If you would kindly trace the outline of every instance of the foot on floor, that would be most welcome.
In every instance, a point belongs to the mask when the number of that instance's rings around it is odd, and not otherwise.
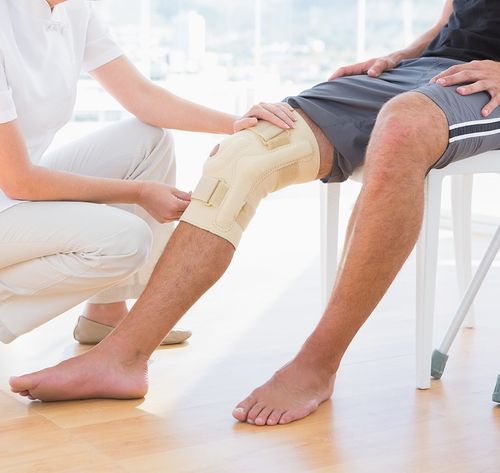
[[[266,383],[252,392],[246,399],[237,405],[233,412],[233,417],[240,421],[259,426],[271,426],[287,424],[306,417],[318,409],[319,405],[332,397],[335,380],[335,376],[326,375],[294,360],[275,373],[273,377]]]
[[[62,362],[53,367],[19,377],[12,377],[9,381],[11,391],[34,400],[51,401],[78,400],[96,398],[129,399],[143,398],[146,393],[148,385],[146,360],[123,363],[114,358],[95,349],[84,354]]]

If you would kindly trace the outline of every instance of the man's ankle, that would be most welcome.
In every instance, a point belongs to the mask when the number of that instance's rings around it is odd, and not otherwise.
[[[148,363],[149,357],[134,346],[134,344],[128,341],[119,339],[119,337],[115,337],[114,337],[112,333],[90,351],[95,353],[96,355],[105,359],[111,359],[123,366],[134,366]]]
[[[306,342],[293,360],[303,365],[308,369],[313,369],[317,372],[322,373],[323,376],[328,377],[332,377],[337,373],[340,363],[340,359],[330,352],[326,352],[318,347],[312,345]]]

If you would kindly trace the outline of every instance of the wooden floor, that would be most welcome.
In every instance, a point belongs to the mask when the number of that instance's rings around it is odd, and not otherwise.
[[[480,315],[477,329],[463,332],[453,350],[445,376],[427,392],[414,389],[414,266],[411,260],[347,354],[339,377],[334,399],[306,420],[277,428],[261,428],[235,423],[230,415],[233,406],[254,387],[264,381],[293,354],[319,317],[319,260],[316,247],[312,252],[304,234],[296,232],[297,222],[289,222],[285,215],[279,231],[271,232],[266,246],[256,230],[243,245],[232,270],[208,296],[192,310],[183,324],[195,330],[191,342],[180,348],[157,350],[150,365],[151,391],[145,400],[128,402],[101,401],[43,404],[16,398],[7,391],[7,376],[43,367],[79,352],[80,348],[70,338],[76,310],[9,345],[0,347],[0,473],[141,472],[207,473],[280,472],[293,473],[350,472],[500,473],[500,408],[490,401],[496,377],[500,370],[500,325],[498,294],[500,271],[496,266],[480,294],[476,309]],[[444,234],[445,253],[441,255],[437,330],[441,332],[455,307],[453,269],[449,263],[449,238]],[[273,201],[263,211],[262,219],[275,214],[280,201]],[[301,221],[306,226],[314,226],[315,213]],[[295,232],[295,236],[283,242],[282,232]],[[479,254],[487,240],[477,243]]]

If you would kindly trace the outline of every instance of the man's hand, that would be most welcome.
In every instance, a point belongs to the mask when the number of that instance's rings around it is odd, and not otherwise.
[[[380,76],[385,71],[397,67],[401,62],[402,58],[400,54],[395,53],[387,56],[372,59],[352,65],[341,67],[328,79],[332,81],[341,77],[357,75],[367,75],[375,78]]]
[[[179,190],[175,188],[159,182],[147,181],[142,181],[140,189],[137,204],[141,206],[160,223],[165,223],[178,220],[186,209],[191,201],[191,194]]]
[[[255,126],[259,119],[267,121],[283,129],[290,129],[295,127],[295,123],[297,120],[294,109],[289,104],[282,102],[273,104],[271,103],[260,103],[254,106],[241,118],[234,122],[234,133]]]
[[[430,82],[445,86],[450,86],[460,84],[468,84],[457,87],[457,92],[461,95],[465,96],[480,92],[488,92],[491,98],[490,102],[483,108],[481,113],[483,117],[489,116],[500,104],[500,62],[488,60],[474,61],[465,64],[457,65],[453,66],[434,77]]]

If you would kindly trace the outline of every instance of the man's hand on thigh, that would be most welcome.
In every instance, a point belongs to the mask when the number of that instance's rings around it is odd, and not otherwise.
[[[453,66],[434,77],[430,82],[445,86],[451,86],[461,84],[465,84],[457,88],[457,93],[465,96],[481,92],[486,92],[490,95],[491,99],[487,105],[482,110],[482,116],[487,118],[500,104],[500,62],[487,60],[481,61],[473,61],[468,63]]]

